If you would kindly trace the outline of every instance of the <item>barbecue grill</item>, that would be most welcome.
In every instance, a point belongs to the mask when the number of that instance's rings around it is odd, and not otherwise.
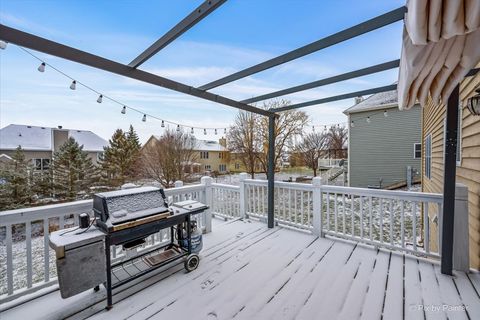
[[[93,200],[93,210],[95,218],[87,229],[89,235],[76,229],[68,230],[61,230],[51,235],[50,240],[51,246],[59,253],[68,250],[74,250],[67,254],[57,254],[57,264],[66,270],[59,270],[67,275],[61,282],[66,292],[62,296],[66,297],[85,290],[93,283],[97,291],[101,279],[105,279],[104,284],[107,291],[107,309],[112,308],[112,289],[122,285],[158,268],[175,261],[184,260],[186,271],[192,271],[198,266],[199,258],[196,253],[201,249],[201,237],[196,236],[200,243],[195,243],[195,254],[192,250],[192,216],[207,210],[207,206],[199,202],[191,200],[175,203],[169,209],[164,191],[158,188],[150,187],[136,188],[95,194]],[[170,243],[159,246],[153,246],[149,249],[144,249],[138,255],[135,250],[144,244],[147,237],[158,232],[163,229],[170,229]],[[82,283],[78,270],[79,261],[84,261],[80,269],[87,270],[100,273],[98,277],[93,277],[91,281]],[[124,258],[112,264],[111,257],[111,246],[122,246],[126,253]],[[97,251],[85,250],[86,236],[89,242],[100,241]],[[69,257],[76,257],[76,261],[72,263],[66,263]],[[104,247],[104,257],[98,257],[98,252],[102,252]]]

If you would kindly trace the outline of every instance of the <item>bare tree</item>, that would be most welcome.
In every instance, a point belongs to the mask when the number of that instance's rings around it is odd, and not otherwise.
[[[196,143],[195,137],[182,131],[166,130],[162,136],[153,143],[146,145],[142,151],[142,159],[144,175],[148,178],[157,181],[167,188],[172,187],[177,180],[187,180],[191,174],[191,170],[185,170],[185,167],[193,164],[196,160],[196,152],[194,151]]]
[[[348,131],[346,127],[338,125],[332,125],[327,132],[328,136],[328,150],[335,150],[335,156],[339,155],[342,159],[347,157],[347,147]]]
[[[297,110],[289,110],[279,114],[279,117],[275,119],[275,126],[274,130],[275,134],[275,156],[274,161],[276,169],[280,159],[285,152],[292,139],[294,136],[302,133],[304,128],[308,121],[308,117],[305,112]],[[267,172],[268,164],[268,149],[269,145],[268,132],[268,123],[269,119],[266,117],[258,117],[258,128],[263,145],[261,152],[257,154],[257,156],[262,166],[265,173]],[[276,100],[263,105],[264,109],[278,108],[286,106],[290,104],[290,102],[285,100]]]
[[[317,174],[319,159],[323,158],[328,142],[328,136],[326,132],[313,132],[306,135],[300,143],[296,148],[296,150],[303,160],[307,167],[311,168],[313,171],[315,177]]]
[[[257,155],[261,150],[261,139],[259,139],[257,124],[259,115],[243,111],[240,111],[237,115],[234,122],[229,131],[227,136],[228,146],[229,150],[237,156],[245,167],[247,171],[251,176],[252,180],[254,177],[255,169],[257,162]]]

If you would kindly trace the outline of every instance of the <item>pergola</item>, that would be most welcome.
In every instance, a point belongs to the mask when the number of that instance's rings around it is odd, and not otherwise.
[[[269,121],[268,168],[268,228],[274,228],[274,168],[275,122],[280,112],[366,95],[395,90],[398,86],[395,84],[372,88],[290,105],[284,107],[265,110],[249,104],[293,93],[323,86],[400,67],[399,60],[394,60],[281,90],[240,101],[209,92],[209,90],[291,61],[404,19],[407,8],[401,7],[276,57],[198,87],[191,86],[139,69],[141,65],[223,4],[226,0],[206,0],[159,39],[127,65],[87,52],[0,24],[0,39],[24,47],[99,69],[186,94],[235,108],[268,117]],[[442,273],[452,275],[453,236],[455,189],[457,132],[458,120],[457,108],[459,101],[459,89],[458,84],[447,102],[447,117],[445,158],[441,264]],[[467,76],[475,75],[480,69],[472,69]]]

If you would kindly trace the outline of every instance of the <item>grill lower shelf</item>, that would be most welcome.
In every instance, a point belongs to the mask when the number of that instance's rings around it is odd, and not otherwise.
[[[172,259],[181,255],[183,255],[183,253],[179,251],[175,247],[170,249],[169,249],[159,253],[146,257],[143,258],[144,261],[152,267],[157,265],[168,260]]]

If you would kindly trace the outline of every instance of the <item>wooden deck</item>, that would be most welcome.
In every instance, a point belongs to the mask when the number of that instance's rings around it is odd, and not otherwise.
[[[171,267],[140,282],[126,285],[115,291],[113,310],[105,311],[104,290],[96,293],[89,291],[63,301],[57,290],[41,297],[5,311],[0,315],[0,319],[56,319],[61,318],[86,319],[290,319],[480,319],[480,273],[456,273],[454,277],[441,275],[438,264],[424,260],[363,246],[358,244],[323,238],[284,228],[267,229],[264,223],[237,220],[224,223],[215,222],[213,232],[204,237],[204,250],[199,268],[192,273],[186,274],[182,266]]]

